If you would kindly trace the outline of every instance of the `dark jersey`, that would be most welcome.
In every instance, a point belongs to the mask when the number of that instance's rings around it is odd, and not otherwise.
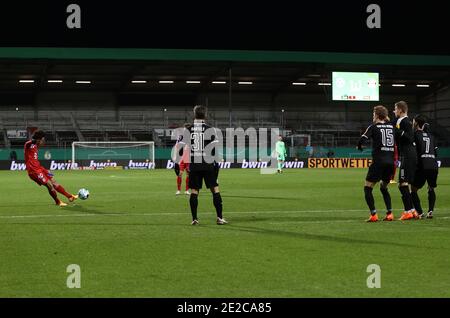
[[[418,160],[418,168],[426,170],[434,170],[438,169],[438,164],[436,159],[437,153],[437,148],[435,145],[435,141],[433,136],[429,133],[423,131],[417,130],[414,135],[414,139],[415,141]]]
[[[365,132],[361,137],[358,144],[358,148],[360,148],[362,144],[372,139],[372,155],[374,162],[380,163],[393,164],[394,160],[394,148],[395,144],[394,135],[394,126],[390,123],[376,123],[369,126]]]
[[[190,170],[201,170],[214,169],[214,165],[216,161],[216,153],[215,149],[218,143],[220,137],[216,129],[208,125],[202,120],[195,120],[193,124],[185,128],[183,135],[179,137],[178,142],[181,144],[187,144],[190,152]]]
[[[414,132],[412,124],[408,117],[403,117],[398,119],[397,120],[395,130],[395,140],[397,144],[398,148],[399,155],[404,158],[416,157],[416,153],[414,142]]]

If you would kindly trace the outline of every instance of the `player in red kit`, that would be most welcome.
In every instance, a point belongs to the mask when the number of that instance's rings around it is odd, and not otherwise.
[[[49,171],[42,167],[38,159],[38,155],[39,147],[44,144],[45,140],[45,133],[39,130],[33,133],[32,140],[26,141],[24,148],[24,154],[27,172],[28,172],[28,176],[40,186],[46,186],[50,195],[58,206],[67,206],[67,204],[58,199],[57,192],[62,194],[67,197],[71,203],[79,197],[66,192],[64,188],[53,179],[53,175]]]
[[[397,182],[395,180],[396,171],[398,164],[399,157],[398,154],[398,148],[396,144],[394,147],[394,166],[393,175],[391,177],[390,184],[396,184]]]
[[[182,177],[184,172],[186,172],[185,185],[185,193],[186,195],[190,195],[189,188],[189,170],[190,154],[190,150],[188,146],[186,145],[180,145],[179,142],[181,140],[182,136],[180,136],[177,141],[177,143],[175,147],[175,150],[182,153],[181,156],[180,161],[178,165],[177,180],[177,190],[176,195],[179,195],[181,192]]]

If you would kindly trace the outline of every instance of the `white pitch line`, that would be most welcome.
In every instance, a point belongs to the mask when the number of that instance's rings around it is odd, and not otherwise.
[[[144,213],[96,213],[74,214],[66,214],[32,215],[8,215],[0,216],[0,219],[17,218],[41,218],[64,217],[72,217],[95,216],[153,216],[160,215],[165,216],[176,215],[174,216],[184,215],[190,213],[187,211],[185,212],[166,212]],[[226,214],[258,214],[281,213],[287,214],[302,213],[322,213],[345,212],[363,212],[367,210],[292,210],[288,211],[284,210],[279,210],[277,211],[234,211],[226,212]]]
[[[89,214],[85,213],[87,214],[75,214],[69,215],[71,214],[57,215],[58,214],[52,215],[14,215],[0,216],[0,218],[4,219],[13,218],[49,218],[56,217],[54,218],[63,217],[76,217],[93,216],[100,215],[98,214]]]
[[[100,213],[102,214],[95,213],[73,214],[65,214],[31,215],[6,215],[0,216],[0,219],[9,219],[32,218],[49,218],[72,217],[89,217],[100,216],[98,217],[107,216],[177,216],[190,214],[187,212],[156,212],[154,213]],[[298,210],[284,211],[234,211],[226,212],[226,214],[267,214],[276,213],[280,214],[315,213],[357,212],[368,212],[365,210]],[[338,222],[351,222],[354,220],[333,220],[335,221],[329,221],[333,223]],[[308,223],[312,223],[316,222],[321,223],[324,221],[308,221]],[[450,217],[439,217],[439,219],[449,219]],[[440,213],[446,213],[450,211],[440,211]]]

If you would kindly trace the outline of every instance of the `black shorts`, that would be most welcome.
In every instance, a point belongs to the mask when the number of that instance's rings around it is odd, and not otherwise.
[[[407,183],[412,184],[414,180],[415,174],[417,167],[417,162],[416,158],[410,158],[400,157],[400,161],[399,176],[399,184],[403,183]]]
[[[177,176],[179,176],[180,171],[180,167],[178,163],[175,163],[174,166],[174,170]]]
[[[217,179],[217,171],[213,168],[209,169],[199,170],[191,170],[189,176],[189,188],[192,189],[197,189],[197,190],[202,188],[203,181],[204,179],[205,184],[208,189],[218,186]]]
[[[218,180],[219,170],[220,172],[220,167],[218,163],[214,164],[214,167],[216,175],[216,180]]]
[[[370,166],[366,177],[366,181],[374,183],[378,182],[381,180],[386,183],[389,183],[394,172],[394,164],[392,163],[381,163],[373,162]]]
[[[428,186],[434,188],[438,187],[437,186],[438,169],[428,170],[418,169],[415,174],[415,178],[412,184],[415,188],[419,189],[423,187],[425,184],[426,181],[428,185]]]

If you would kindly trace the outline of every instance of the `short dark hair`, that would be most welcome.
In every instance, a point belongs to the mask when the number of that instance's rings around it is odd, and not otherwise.
[[[396,103],[395,102],[395,106],[403,112],[406,113],[408,112],[408,104],[404,101],[400,101]]]
[[[426,132],[429,132],[429,126],[427,118],[423,115],[419,114],[414,117],[414,120],[418,127]]]
[[[32,139],[37,140],[39,140],[45,137],[45,135],[44,131],[40,130],[37,130],[33,133],[32,138]]]
[[[198,105],[194,107],[194,115],[195,119],[206,119],[207,108],[205,106],[201,105]]]

